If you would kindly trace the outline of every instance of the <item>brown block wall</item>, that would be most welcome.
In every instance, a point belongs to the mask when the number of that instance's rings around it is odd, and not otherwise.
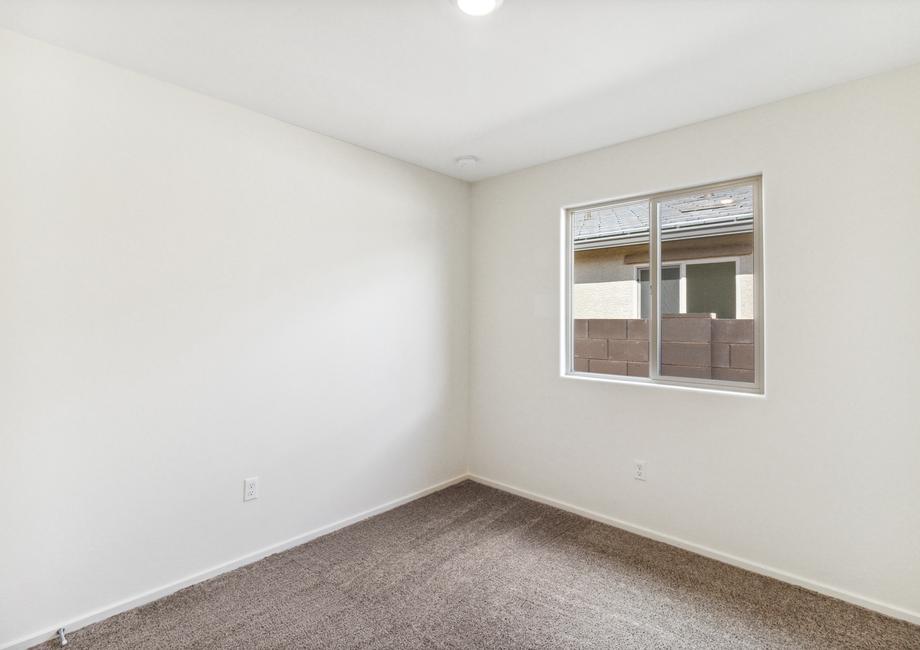
[[[745,382],[754,382],[754,325],[751,319],[717,319],[708,314],[681,314],[664,316],[662,320],[661,374],[666,376],[707,378]],[[574,367],[576,371],[617,375],[648,376],[648,321],[639,319],[575,319],[575,354]]]

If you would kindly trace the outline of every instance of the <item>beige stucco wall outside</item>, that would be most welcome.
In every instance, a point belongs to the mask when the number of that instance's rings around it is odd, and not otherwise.
[[[634,270],[640,265],[626,264],[624,249],[609,248],[577,252],[574,268],[574,285],[572,295],[573,319],[610,319],[639,318],[639,298]],[[738,256],[738,273],[736,277],[736,319],[753,319],[753,260],[751,255]]]
[[[614,319],[639,318],[638,295],[635,278],[635,266],[625,264],[625,254],[623,249],[610,248],[578,252],[574,266],[573,317],[577,319]]]

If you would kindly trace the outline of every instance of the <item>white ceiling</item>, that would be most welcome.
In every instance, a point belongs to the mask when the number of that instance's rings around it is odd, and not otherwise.
[[[482,19],[464,16],[447,0],[0,0],[0,25],[147,74],[406,161],[469,180],[487,177],[920,61],[920,0],[506,0],[498,12]],[[453,159],[471,153],[482,160],[474,170],[458,170]]]

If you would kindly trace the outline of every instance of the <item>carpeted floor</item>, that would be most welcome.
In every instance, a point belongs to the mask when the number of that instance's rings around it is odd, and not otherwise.
[[[350,648],[871,648],[920,649],[920,628],[468,481],[371,519],[70,634],[72,650],[225,648],[229,649]]]

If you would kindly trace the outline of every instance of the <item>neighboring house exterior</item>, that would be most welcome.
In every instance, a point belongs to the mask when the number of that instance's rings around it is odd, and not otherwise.
[[[662,274],[662,313],[715,313],[718,318],[750,319],[754,316],[752,190],[750,186],[713,191],[671,199],[660,204]],[[576,211],[572,216],[574,259],[573,317],[577,319],[648,318],[649,235],[648,202],[638,201],[612,204]]]

